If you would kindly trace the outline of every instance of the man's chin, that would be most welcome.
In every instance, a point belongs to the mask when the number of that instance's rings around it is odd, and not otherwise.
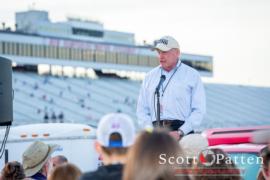
[[[165,64],[163,63],[165,62],[160,62],[160,64],[162,68],[166,68]]]
[[[162,64],[160,64],[163,69],[168,69],[168,67],[166,65]]]

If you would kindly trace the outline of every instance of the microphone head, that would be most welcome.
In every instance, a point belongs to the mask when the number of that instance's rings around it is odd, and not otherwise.
[[[156,92],[157,94],[159,90],[164,81],[165,81],[166,77],[165,75],[161,75],[159,83],[156,88],[155,94]]]
[[[161,75],[160,79],[161,78],[163,81],[167,78],[166,77],[165,75]]]

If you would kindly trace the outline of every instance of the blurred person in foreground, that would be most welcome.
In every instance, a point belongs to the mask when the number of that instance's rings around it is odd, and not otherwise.
[[[257,179],[260,180],[270,180],[270,147],[268,146],[266,146],[266,147],[262,149],[260,155],[262,158],[262,166]]]
[[[135,138],[135,128],[132,119],[127,115],[120,113],[112,113],[106,115],[102,117],[98,125],[97,132],[97,140],[95,143],[95,147],[96,151],[100,154],[103,160],[104,166],[99,167],[96,171],[86,173],[82,175],[81,180],[85,180],[89,179],[94,180],[118,180],[122,179],[123,166],[126,162],[126,159],[128,148],[132,145]]]
[[[76,166],[72,164],[68,163],[64,163],[54,168],[49,176],[48,180],[79,180],[81,173],[80,169]]]
[[[40,141],[37,141],[33,143],[24,151],[23,156],[23,166],[25,173],[26,177],[36,180],[46,180],[49,174],[52,167],[50,160],[51,155],[59,146],[55,144],[46,144]]]
[[[153,131],[145,131],[140,133],[136,140],[134,144],[131,148],[128,154],[128,160],[125,167],[123,179],[126,180],[186,180],[190,179],[188,174],[186,171],[187,166],[184,161],[182,164],[177,163],[176,160],[178,158],[184,158],[181,148],[176,140],[165,131],[161,130],[155,130]],[[174,159],[174,162],[170,162],[169,158]]]
[[[189,168],[190,166],[191,168],[194,164],[196,159],[200,153],[201,152],[206,149],[207,149],[208,145],[209,145],[208,142],[207,138],[201,135],[202,134],[193,133],[195,134],[190,134],[183,137],[179,142],[180,145],[188,161]]]
[[[3,180],[23,180],[25,178],[25,174],[22,166],[21,163],[20,163],[16,161],[11,161],[13,162],[9,162],[6,164],[5,165],[1,172],[0,179]]]
[[[68,159],[64,156],[62,155],[58,155],[51,158],[52,165],[54,168],[65,163],[68,163]]]

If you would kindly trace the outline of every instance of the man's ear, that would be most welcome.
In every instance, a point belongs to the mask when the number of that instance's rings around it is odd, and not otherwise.
[[[97,151],[100,155],[102,153],[102,149],[100,143],[97,141],[95,141],[95,147],[96,153]]]
[[[180,55],[180,50],[178,49],[176,49],[176,56],[179,57]]]

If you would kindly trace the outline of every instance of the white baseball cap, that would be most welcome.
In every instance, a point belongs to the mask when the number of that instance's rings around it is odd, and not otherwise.
[[[174,48],[179,49],[180,49],[180,47],[178,43],[173,37],[169,36],[165,36],[159,39],[154,41],[154,48],[155,50],[168,51]]]
[[[136,135],[135,128],[134,124],[132,120],[128,115],[121,113],[111,113],[102,117],[98,125],[97,132],[97,140],[102,146],[107,147],[120,147],[120,148],[124,147],[128,147],[132,145]],[[121,137],[121,141],[114,141],[110,140],[110,138],[113,133],[119,133]]]

